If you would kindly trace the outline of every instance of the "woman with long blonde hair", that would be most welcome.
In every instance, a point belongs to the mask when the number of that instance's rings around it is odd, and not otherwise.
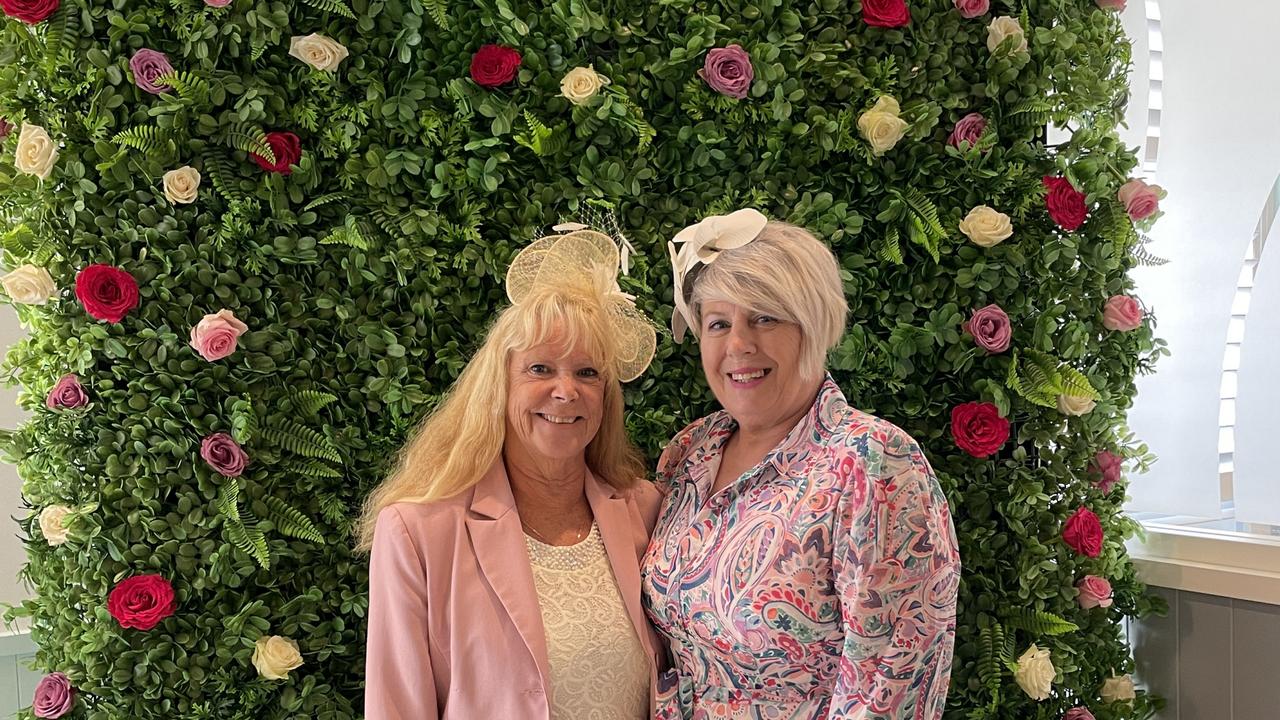
[[[621,384],[642,374],[654,354],[655,331],[616,286],[618,251],[611,238],[589,230],[539,239],[514,260],[506,281],[512,304],[502,312],[453,388],[407,443],[391,476],[368,497],[359,529],[358,549],[371,551],[369,627],[366,670],[366,717],[370,720],[503,717],[550,720],[584,717],[637,720],[651,716],[661,652],[641,609],[639,567],[659,501],[638,452],[625,435]]]

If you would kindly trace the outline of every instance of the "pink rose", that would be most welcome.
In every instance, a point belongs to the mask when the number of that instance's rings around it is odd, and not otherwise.
[[[1000,353],[1008,350],[1011,340],[1011,327],[1010,320],[1006,313],[996,304],[991,304],[974,312],[970,320],[964,323],[964,331],[972,335],[976,345],[990,353]]]
[[[989,9],[989,0],[954,0],[955,7],[963,17],[969,19],[978,17],[987,13]]]
[[[1125,208],[1132,221],[1140,221],[1149,217],[1159,211],[1159,201],[1164,191],[1159,185],[1148,185],[1140,179],[1132,179],[1125,183],[1119,190],[1117,196]]]
[[[1107,579],[1092,575],[1086,575],[1077,584],[1078,601],[1082,609],[1090,609],[1099,607],[1106,608],[1112,606],[1112,587]]]
[[[202,440],[200,455],[212,469],[227,477],[237,477],[241,475],[249,463],[250,459],[247,454],[229,434],[220,432],[208,436]]]
[[[206,360],[215,361],[233,354],[237,348],[237,338],[249,329],[247,325],[236,319],[231,310],[223,309],[217,313],[205,315],[201,321],[192,329],[190,345]]]
[[[76,693],[67,676],[59,672],[54,672],[41,679],[35,689],[32,705],[33,714],[38,718],[54,720],[62,717],[71,711],[74,707]]]
[[[50,409],[73,409],[83,407],[88,404],[89,399],[76,374],[66,374],[59,379],[46,398],[46,407]]]
[[[12,132],[15,127],[14,125],[8,122],[6,118],[0,116],[0,140],[4,140]]]
[[[1115,295],[1108,299],[1104,307],[1103,316],[1103,325],[1110,330],[1124,332],[1133,330],[1140,326],[1143,318],[1143,311],[1135,298],[1125,295]]]
[[[233,0],[204,0],[204,4],[210,7],[217,8],[221,8],[229,6]]]
[[[1123,460],[1120,456],[1105,450],[1098,452],[1089,467],[1089,476],[1094,479],[1094,485],[1105,494],[1110,492],[1112,486],[1120,480]]]
[[[1096,720],[1095,716],[1085,707],[1077,707],[1068,711],[1063,715],[1062,720]]]
[[[975,112],[966,115],[957,122],[947,141],[950,146],[959,147],[961,142],[968,142],[971,146],[975,145],[985,131],[987,124],[985,117],[979,113]]]
[[[1119,12],[1124,10],[1126,5],[1126,0],[1096,0],[1096,3],[1099,8],[1112,11]]]
[[[149,48],[141,48],[130,58],[129,65],[134,77],[135,84],[144,91],[153,94],[158,94],[172,91],[173,87],[158,81],[160,77],[175,71],[165,54]]]
[[[754,78],[754,71],[749,54],[740,45],[732,44],[722,48],[714,48],[708,51],[704,61],[704,67],[696,73],[714,90],[726,96],[741,99],[747,96]]]

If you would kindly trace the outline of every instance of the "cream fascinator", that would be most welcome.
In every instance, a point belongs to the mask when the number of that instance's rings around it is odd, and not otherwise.
[[[673,269],[675,310],[672,316],[671,327],[674,340],[681,343],[685,332],[695,320],[688,304],[697,270],[715,261],[720,252],[744,246],[755,240],[768,222],[767,218],[756,209],[742,209],[726,215],[705,217],[701,222],[683,229],[668,243]]]
[[[598,294],[615,331],[618,378],[626,383],[642,375],[656,352],[656,332],[652,324],[635,306],[635,298],[622,292],[616,280],[621,260],[619,247],[611,237],[578,224],[556,225],[556,231],[569,230],[564,234],[543,236],[519,252],[511,263],[506,276],[506,292],[512,303],[519,304],[537,288],[578,284]]]

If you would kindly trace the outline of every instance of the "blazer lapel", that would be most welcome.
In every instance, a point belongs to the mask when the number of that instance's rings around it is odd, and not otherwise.
[[[534,659],[545,688],[549,688],[550,676],[545,631],[523,532],[503,462],[499,458],[476,487],[466,523],[478,561],[488,582],[495,591]]]
[[[638,637],[651,660],[656,662],[655,649],[651,640],[648,623],[641,604],[641,581],[639,564],[647,543],[637,513],[634,519],[628,501],[623,497],[616,496],[611,488],[599,482],[589,471],[586,480],[586,495],[596,520],[616,582]]]

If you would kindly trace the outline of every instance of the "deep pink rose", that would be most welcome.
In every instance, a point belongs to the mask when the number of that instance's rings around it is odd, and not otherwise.
[[[479,48],[473,56],[470,68],[471,78],[482,87],[497,87],[512,81],[516,76],[522,61],[522,55],[515,49],[495,44],[486,44]]]
[[[46,407],[50,409],[73,409],[83,407],[88,404],[89,399],[76,374],[66,374],[59,379],[46,397]]]
[[[1050,216],[1056,224],[1064,230],[1071,231],[1077,230],[1084,222],[1088,213],[1085,201],[1085,195],[1074,189],[1069,180],[1064,177],[1053,177],[1045,176],[1042,183],[1048,190],[1046,205]]]
[[[1122,457],[1105,450],[1098,452],[1089,467],[1089,475],[1095,486],[1105,494],[1110,492],[1111,488],[1120,480],[1123,461]]]
[[[15,127],[14,125],[8,122],[6,118],[0,117],[0,141],[5,140]]]
[[[1112,11],[1119,12],[1124,10],[1126,6],[1126,0],[1096,0],[1096,3],[1099,8]]]
[[[959,147],[961,142],[968,142],[971,146],[975,145],[985,131],[987,124],[985,117],[979,113],[974,112],[966,115],[957,122],[947,141],[950,146]]]
[[[1007,440],[1010,434],[1010,424],[1008,420],[1000,416],[995,404],[983,402],[970,402],[954,406],[951,412],[951,430],[957,446],[974,457],[984,458],[998,451]]]
[[[954,0],[955,6],[962,17],[971,19],[986,14],[989,10],[989,0]]]
[[[276,159],[274,163],[268,162],[266,158],[255,153],[250,153],[250,157],[264,170],[283,175],[290,175],[292,171],[291,166],[297,163],[300,159],[302,154],[300,140],[295,133],[284,131],[267,132],[264,137],[266,145],[270,148]]]
[[[1103,532],[1099,518],[1091,510],[1081,506],[1064,524],[1062,535],[1064,542],[1076,552],[1087,557],[1096,557],[1100,554],[1103,542]]]
[[[902,27],[908,24],[910,20],[910,13],[905,0],[862,0],[862,12],[864,21],[870,26],[890,28]]]
[[[112,589],[108,597],[108,611],[122,627],[149,631],[176,611],[176,598],[171,583],[159,574],[149,574],[130,577],[122,581]]]
[[[1063,715],[1062,720],[1096,720],[1095,716],[1085,707],[1077,707],[1068,711]]]
[[[976,345],[990,353],[1000,353],[1008,350],[1011,340],[1011,327],[1010,320],[1006,313],[996,304],[991,304],[974,312],[970,320],[964,323],[964,331],[972,335]]]
[[[60,4],[60,0],[0,0],[0,8],[7,15],[32,25],[39,23],[46,19],[56,11]]]
[[[75,293],[89,315],[97,319],[117,324],[133,309],[139,305],[139,289],[136,281],[130,273],[120,268],[103,264],[92,264],[80,270],[75,279]]]
[[[153,94],[158,94],[172,91],[172,87],[166,84],[157,82],[157,78],[175,72],[173,68],[165,54],[148,48],[144,48],[137,51],[128,62],[134,77],[135,84],[144,91]]]
[[[33,713],[37,718],[54,719],[61,718],[72,710],[75,700],[75,691],[66,675],[59,672],[54,672],[41,679],[35,689],[32,705]]]
[[[228,433],[219,432],[208,436],[202,440],[200,455],[212,469],[221,474],[228,477],[237,477],[242,474],[250,460],[248,455]]]
[[[1159,201],[1163,190],[1157,185],[1149,185],[1139,179],[1132,179],[1125,183],[1119,190],[1117,194],[1119,201],[1123,204],[1131,220],[1140,221],[1149,217],[1159,211]]]
[[[1090,609],[1099,607],[1106,608],[1112,606],[1112,587],[1107,579],[1092,575],[1086,575],[1076,585],[1079,603],[1082,609]]]
[[[236,351],[238,337],[248,330],[247,325],[236,318],[231,310],[223,309],[215,314],[206,314],[198,324],[192,328],[190,345],[206,360],[214,361],[227,357]]]
[[[210,7],[217,8],[221,8],[229,6],[233,0],[204,0],[204,4]]]
[[[1108,299],[1103,309],[1103,325],[1110,330],[1124,332],[1133,330],[1140,326],[1143,318],[1143,310],[1135,298],[1125,295],[1115,295]]]
[[[709,51],[704,61],[704,66],[697,73],[712,89],[727,96],[739,99],[746,97],[753,81],[754,72],[750,57],[742,47],[735,43],[722,48],[714,48]]]

